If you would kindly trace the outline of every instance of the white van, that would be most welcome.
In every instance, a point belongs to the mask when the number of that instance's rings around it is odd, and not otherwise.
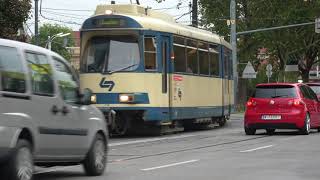
[[[107,149],[108,135],[107,126],[103,114],[95,107],[90,105],[91,91],[87,88],[84,93],[80,95],[78,79],[68,62],[59,55],[55,53],[40,47],[24,43],[8,40],[0,39],[0,176],[2,180],[4,176],[11,180],[28,180],[32,179],[34,172],[34,165],[47,167],[59,165],[70,165],[83,164],[86,174],[92,176],[101,175],[105,170],[107,158]]]

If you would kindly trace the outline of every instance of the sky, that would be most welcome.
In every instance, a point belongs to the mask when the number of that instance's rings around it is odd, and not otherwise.
[[[42,0],[42,10],[40,15],[39,13],[39,25],[46,23],[55,23],[67,26],[71,28],[76,31],[80,29],[81,25],[85,19],[93,15],[95,9],[98,4],[110,4],[112,0]],[[150,7],[159,11],[165,12],[179,19],[178,22],[185,24],[190,24],[190,14],[178,18],[182,15],[186,13],[190,12],[189,5],[190,0],[166,0],[162,3],[158,3],[154,0],[140,0],[140,4],[146,7]],[[32,7],[31,18],[27,22],[28,29],[28,33],[32,35],[34,32],[34,0],[32,0],[33,8]],[[119,0],[115,0],[117,4],[130,4],[130,0]],[[131,0],[134,4],[137,0]],[[180,4],[179,9],[177,7],[178,4]],[[39,0],[40,5],[41,0]]]

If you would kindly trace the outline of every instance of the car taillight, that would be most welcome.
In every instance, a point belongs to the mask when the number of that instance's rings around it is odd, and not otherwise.
[[[293,105],[295,106],[299,106],[301,104],[300,100],[294,100]]]
[[[246,103],[247,107],[251,107],[256,105],[256,102],[252,100],[250,100]]]
[[[296,106],[304,105],[304,104],[301,100],[297,99],[294,100],[289,102],[289,104],[293,104],[291,105]]]

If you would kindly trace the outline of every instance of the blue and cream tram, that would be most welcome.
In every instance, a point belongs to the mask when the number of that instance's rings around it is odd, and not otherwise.
[[[123,134],[129,131],[136,132],[143,132],[158,134],[169,131],[177,131],[199,125],[208,125],[212,123],[223,125],[230,114],[233,106],[233,88],[232,65],[230,46],[227,42],[217,35],[210,32],[179,24],[169,15],[134,5],[99,5],[96,10],[95,15],[85,21],[81,29],[81,72],[80,77],[82,88],[91,88],[96,98],[96,104],[102,111],[107,112],[111,109],[116,112],[116,119],[106,115],[111,132],[119,134]]]

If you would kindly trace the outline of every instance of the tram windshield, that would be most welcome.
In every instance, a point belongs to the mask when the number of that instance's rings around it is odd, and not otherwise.
[[[89,40],[88,44],[84,50],[84,54],[82,62],[82,72],[91,73],[109,73],[121,71],[134,71],[138,67],[140,60],[140,56],[138,38],[133,36],[125,36],[106,36],[94,37]]]

